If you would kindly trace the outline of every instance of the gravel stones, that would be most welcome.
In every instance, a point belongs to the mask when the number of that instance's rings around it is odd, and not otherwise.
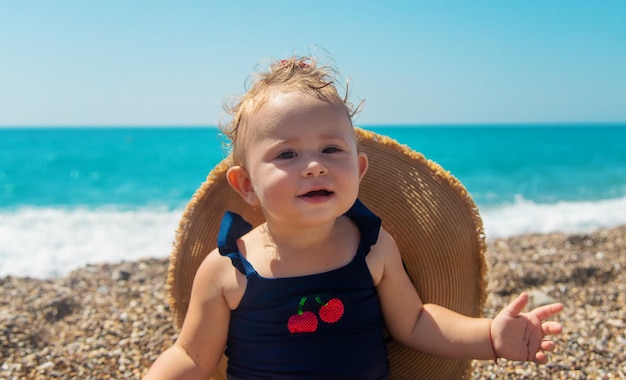
[[[492,317],[521,291],[528,291],[531,296],[531,308],[555,301],[563,303],[564,309],[556,318],[563,326],[563,334],[555,338],[557,345],[555,352],[550,354],[550,362],[544,366],[531,363],[511,362],[501,359],[496,367],[493,361],[473,361],[472,379],[497,379],[501,378],[534,379],[626,379],[626,236],[626,225],[615,229],[601,230],[586,234],[567,235],[563,234],[527,235],[488,242],[489,288],[484,315]]]
[[[0,379],[140,379],[158,355],[173,343],[177,334],[167,300],[166,280],[168,260],[152,259],[126,263],[91,265],[74,271],[68,277],[42,280],[8,276],[0,279],[0,363]],[[500,359],[497,367],[493,361],[474,361],[469,378],[474,379],[624,379],[626,375],[626,274],[626,226],[584,234],[527,235],[488,241],[489,289],[484,315],[492,317],[521,291],[529,291],[532,307],[556,301],[564,303],[564,311],[556,318],[564,325],[563,335],[556,337],[557,347],[546,366]]]
[[[134,263],[89,266],[73,272],[66,278],[42,280],[12,277],[0,278],[0,328],[4,333],[0,338],[0,379],[138,379],[162,351],[172,343],[176,336],[166,298],[165,280],[167,273],[168,260],[147,260]],[[121,276],[116,273],[128,273]]]

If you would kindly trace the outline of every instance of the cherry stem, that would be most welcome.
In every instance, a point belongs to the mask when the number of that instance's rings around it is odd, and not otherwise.
[[[315,297],[316,302],[321,305],[325,305],[329,302],[328,301],[326,302],[322,301],[322,297],[328,298],[330,300],[331,297],[329,295],[325,294],[321,295],[316,295]]]
[[[299,303],[298,314],[298,315],[302,315],[303,314],[303,310],[304,304],[305,304],[307,300],[307,296],[303,296],[305,297],[302,297]]]

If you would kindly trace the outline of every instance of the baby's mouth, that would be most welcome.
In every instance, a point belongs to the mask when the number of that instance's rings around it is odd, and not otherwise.
[[[333,192],[326,190],[316,190],[305,193],[301,196],[304,197],[324,197],[329,196],[333,194]]]

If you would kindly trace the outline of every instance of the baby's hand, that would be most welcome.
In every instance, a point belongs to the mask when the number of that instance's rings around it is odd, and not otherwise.
[[[545,320],[559,313],[563,308],[562,304],[558,303],[538,307],[527,313],[521,313],[528,302],[529,296],[524,292],[500,312],[494,319],[491,325],[492,343],[497,356],[512,360],[533,361],[539,364],[547,364],[548,358],[545,352],[550,352],[554,350],[556,344],[550,340],[544,340],[545,335],[561,334],[562,326],[557,322]]]

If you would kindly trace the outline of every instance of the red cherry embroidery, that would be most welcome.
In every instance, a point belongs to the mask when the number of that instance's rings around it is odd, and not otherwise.
[[[316,331],[318,326],[318,322],[317,318],[314,313],[309,311],[303,312],[299,311],[299,313],[291,316],[288,321],[288,328],[291,333],[307,333]]]
[[[334,298],[330,300],[319,309],[319,315],[322,320],[327,323],[334,323],[338,321],[342,317],[344,313],[344,306],[342,302],[338,298]]]
[[[297,313],[290,317],[287,324],[290,333],[308,333],[315,332],[318,327],[318,320],[316,315],[310,311],[303,311],[305,305],[309,297],[305,296],[301,298],[299,303]],[[318,311],[320,319],[324,322],[329,323],[335,323],[343,316],[345,309],[343,302],[337,298],[333,298],[325,303],[322,301],[322,297],[327,299],[331,297],[324,295],[315,295],[314,298],[318,305],[321,305]]]

